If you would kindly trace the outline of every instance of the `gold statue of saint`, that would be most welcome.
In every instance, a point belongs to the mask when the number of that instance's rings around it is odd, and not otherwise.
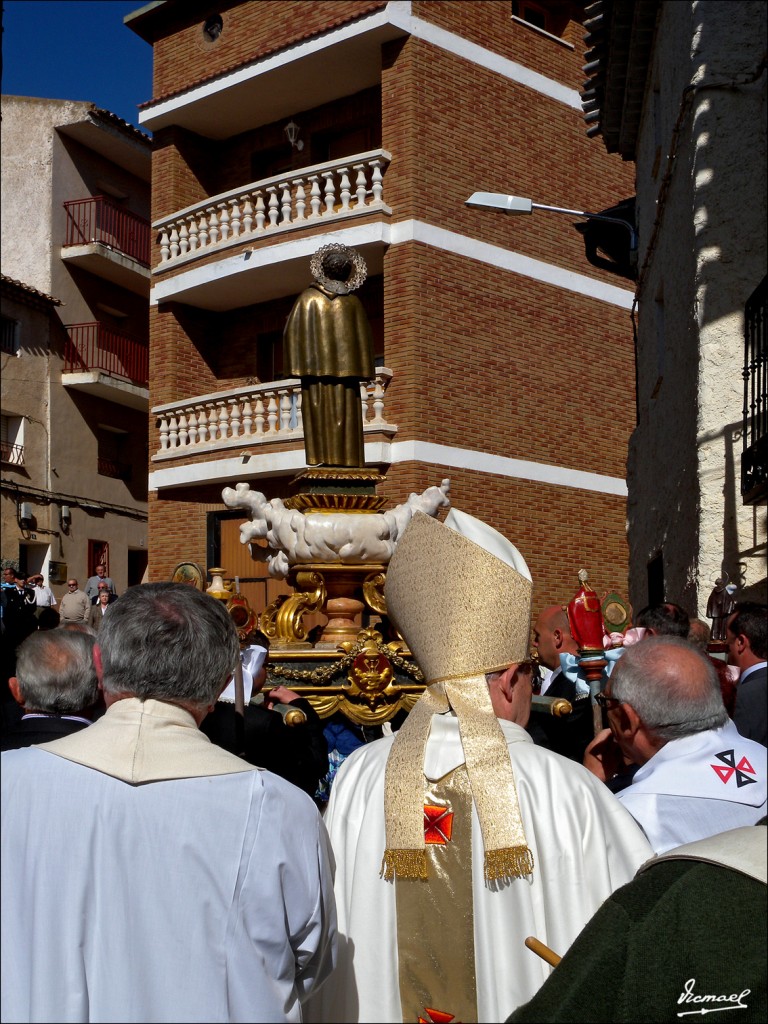
[[[364,282],[367,272],[365,261],[356,250],[336,242],[322,247],[313,255],[310,266],[314,282],[297,299],[289,315],[284,332],[284,371],[288,376],[301,378],[302,412],[307,464],[311,466],[360,467],[365,465],[360,383],[373,377],[375,373],[372,336],[369,322],[361,301],[351,293]]]

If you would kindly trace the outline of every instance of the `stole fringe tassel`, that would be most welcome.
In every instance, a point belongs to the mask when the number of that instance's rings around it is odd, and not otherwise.
[[[380,873],[386,881],[391,881],[395,878],[427,880],[427,855],[425,849],[387,849],[385,852]]]
[[[509,878],[523,878],[533,873],[534,863],[533,853],[526,846],[511,848],[504,848],[485,852],[484,869],[486,881],[490,881]]]

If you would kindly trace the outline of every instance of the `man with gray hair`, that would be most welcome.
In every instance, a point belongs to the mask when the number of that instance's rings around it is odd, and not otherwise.
[[[324,826],[311,799],[292,785],[212,744],[197,728],[224,687],[240,652],[236,630],[223,604],[187,585],[159,583],[130,588],[105,616],[94,652],[108,710],[101,720],[79,733],[42,746],[2,753],[2,1019],[88,1021],[301,1021],[303,1001],[334,967],[335,925],[330,856]]]
[[[20,722],[3,734],[0,750],[8,750],[43,743],[77,732],[90,725],[100,697],[98,682],[93,656],[94,637],[65,630],[50,630],[34,632],[21,644],[16,653],[16,674],[9,679],[10,692],[23,711]]]
[[[606,711],[611,732],[605,731],[601,766],[606,782],[611,774],[611,746],[616,767],[620,753],[641,766],[630,785],[617,796],[642,827],[656,854],[737,827],[755,824],[766,812],[766,750],[759,744],[741,736],[724,708],[717,673],[711,661],[687,640],[656,635],[626,649],[597,701]]]

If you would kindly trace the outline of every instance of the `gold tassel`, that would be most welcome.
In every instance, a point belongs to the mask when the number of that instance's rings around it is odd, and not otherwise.
[[[425,849],[386,849],[384,856],[380,873],[389,882],[395,878],[427,880],[427,855]]]
[[[526,845],[521,847],[505,848],[485,852],[484,870],[486,881],[510,878],[522,878],[533,873],[534,861],[533,855]]]

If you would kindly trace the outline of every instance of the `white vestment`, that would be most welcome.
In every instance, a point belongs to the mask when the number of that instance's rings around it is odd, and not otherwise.
[[[735,828],[754,824],[766,814],[766,748],[757,742],[742,737],[730,719],[725,726],[667,742],[657,753],[636,772],[631,785],[616,795],[643,829],[656,854]]]
[[[2,754],[2,992],[0,1014],[3,1021],[138,1022],[302,1021],[302,1002],[332,970],[335,934],[330,851],[324,826],[311,800],[297,788],[211,744],[186,711],[165,703],[130,699],[112,704],[105,717],[74,737]]]
[[[630,880],[652,853],[639,828],[603,784],[581,766],[533,743],[526,731],[511,722],[500,721],[511,756],[527,844],[534,856],[533,876],[486,884],[483,875],[483,847],[476,811],[472,808],[472,875],[476,985],[479,1021],[498,1022],[533,996],[552,970],[523,944],[526,936],[534,935],[562,956],[608,894]],[[338,967],[332,979],[308,1004],[307,1015],[314,1022],[397,1022],[402,1020],[399,986],[395,885],[379,877],[384,847],[384,773],[393,738],[387,737],[356,750],[338,771],[325,818],[337,864],[336,890],[339,931]],[[456,719],[452,714],[434,715],[426,750],[425,775],[437,781],[465,761]],[[462,907],[456,906],[456,928],[463,927]],[[431,1005],[446,1010],[436,992]],[[398,881],[398,885],[424,885],[422,881]]]

